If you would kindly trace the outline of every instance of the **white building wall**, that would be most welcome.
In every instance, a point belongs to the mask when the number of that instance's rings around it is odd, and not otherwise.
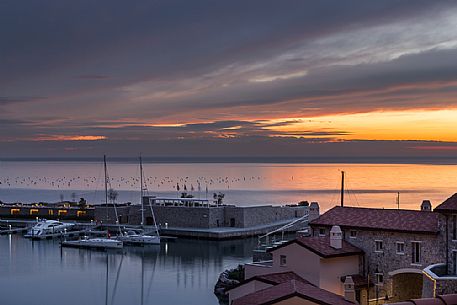
[[[324,289],[337,294],[344,296],[344,289],[343,284],[341,281],[341,277],[346,275],[357,274],[359,273],[359,258],[356,254],[351,256],[340,257],[321,259],[320,278],[320,288]]]

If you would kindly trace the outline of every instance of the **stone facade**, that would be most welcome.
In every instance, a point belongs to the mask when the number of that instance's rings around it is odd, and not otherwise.
[[[456,264],[457,258],[457,214],[445,214],[445,222],[447,226],[447,239],[445,240],[447,249],[448,249],[447,256],[447,271],[446,269],[448,275],[457,275],[457,268]],[[454,225],[456,232],[454,235]]]
[[[445,242],[445,222],[443,217],[440,222],[441,229],[439,234],[422,234],[390,231],[343,228],[343,238],[350,243],[366,252],[362,264],[361,273],[369,275],[375,285],[369,292],[371,298],[377,297],[383,299],[387,294],[391,300],[400,300],[406,295],[416,295],[418,291],[422,291],[422,270],[426,267],[433,264],[446,262],[446,252],[445,247],[436,246]],[[328,236],[330,228],[321,226],[312,226],[312,235],[318,236],[323,233]],[[420,243],[420,262],[414,262],[413,260],[413,243]],[[380,241],[382,244],[382,249],[378,249]],[[382,282],[377,282],[380,277],[382,277]],[[396,246],[400,242],[403,246]],[[404,250],[399,252],[396,250]]]
[[[307,213],[308,207],[302,206],[293,207],[285,206],[260,206],[248,207],[226,206],[196,207],[180,206],[172,206],[152,205],[156,219],[156,223],[162,227],[202,228],[206,229],[222,227],[249,228],[271,224],[279,221],[292,220],[303,216]],[[141,221],[141,205],[120,205],[116,208],[120,224],[140,225]],[[95,216],[97,221],[114,224],[116,219],[114,208],[111,206],[106,207],[102,206],[97,206]],[[151,211],[149,206],[144,206],[144,212],[146,225],[153,224]]]

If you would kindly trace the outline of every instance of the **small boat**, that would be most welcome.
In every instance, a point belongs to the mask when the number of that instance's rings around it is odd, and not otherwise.
[[[64,233],[67,229],[71,228],[74,224],[63,223],[55,220],[45,220],[45,219],[40,221],[27,231],[26,237],[52,236],[56,234]]]
[[[158,228],[156,223],[155,218],[154,212],[150,204],[151,214],[153,218],[155,231],[155,235],[145,234],[142,230],[136,231],[132,229],[124,232],[121,229],[117,220],[120,234],[115,238],[121,241],[128,245],[136,246],[149,245],[160,245],[160,236]],[[141,212],[141,228],[145,224],[143,193],[145,189],[143,182],[143,171],[142,160],[141,155],[139,159],[140,171],[140,190]],[[115,212],[117,217],[116,205],[114,205]]]
[[[116,239],[125,243],[125,244],[132,245],[155,245],[160,244],[160,237],[156,235],[148,235],[141,232],[138,232],[134,230],[128,230],[130,231],[123,232],[122,235],[117,236]]]
[[[118,240],[106,238],[84,238],[84,239],[69,241],[63,241],[60,245],[67,247],[85,248],[100,249],[119,249],[123,248],[123,242]]]

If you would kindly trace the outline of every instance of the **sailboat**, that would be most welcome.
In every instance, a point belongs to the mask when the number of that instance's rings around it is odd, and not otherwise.
[[[89,238],[85,237],[85,238],[77,240],[67,241],[63,241],[60,245],[68,247],[89,248],[106,249],[111,248],[118,249],[123,248],[123,242],[120,240],[108,238]],[[106,155],[104,155],[104,162],[105,184],[105,204],[107,210],[108,208],[108,187],[107,189],[108,180],[106,160]],[[116,222],[118,224],[116,207],[114,206],[116,213]]]
[[[139,232],[133,229],[122,232],[116,239],[121,241],[128,245],[160,245],[160,237],[158,228],[156,223],[155,218],[154,212],[152,207],[150,204],[151,213],[153,218],[155,230],[155,235],[150,235],[143,232]],[[144,207],[143,194],[144,190],[143,179],[143,172],[142,159],[140,155],[139,159],[140,169],[140,185],[141,207],[141,227],[144,228],[144,219],[145,221],[144,212]]]

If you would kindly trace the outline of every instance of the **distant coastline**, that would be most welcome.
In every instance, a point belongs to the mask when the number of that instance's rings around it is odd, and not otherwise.
[[[365,157],[265,157],[261,156],[245,157],[150,157],[144,156],[142,162],[149,163],[226,163],[261,163],[272,164],[276,163],[283,164],[422,164],[445,165],[453,165],[457,164],[457,157]],[[4,157],[0,157],[0,162],[100,162],[101,157],[22,157],[18,158]],[[137,157],[108,157],[109,162],[126,163],[138,163]]]

